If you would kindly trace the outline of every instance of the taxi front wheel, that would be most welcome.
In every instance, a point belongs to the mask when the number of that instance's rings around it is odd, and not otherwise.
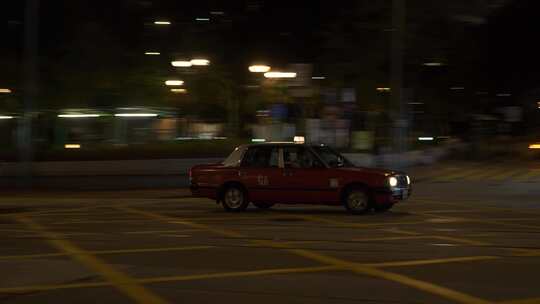
[[[343,203],[346,210],[353,214],[361,214],[365,213],[369,211],[371,207],[369,196],[367,190],[363,188],[354,188],[347,191],[343,198]]]
[[[245,191],[241,187],[232,185],[228,187],[224,190],[222,200],[222,204],[225,210],[231,212],[238,212],[243,211],[248,207],[249,201],[247,200]]]

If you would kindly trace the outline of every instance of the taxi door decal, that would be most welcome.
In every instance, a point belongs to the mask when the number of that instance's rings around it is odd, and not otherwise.
[[[258,175],[257,178],[257,182],[259,186],[267,186],[269,185],[269,181],[268,176]]]

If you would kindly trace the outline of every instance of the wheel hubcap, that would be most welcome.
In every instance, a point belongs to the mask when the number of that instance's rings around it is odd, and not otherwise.
[[[347,202],[349,207],[353,210],[363,210],[367,208],[368,204],[367,196],[364,193],[360,192],[354,192],[349,195]]]
[[[243,202],[243,196],[241,191],[237,189],[229,189],[225,194],[225,195],[224,199],[226,204],[231,208],[237,208],[241,206]]]

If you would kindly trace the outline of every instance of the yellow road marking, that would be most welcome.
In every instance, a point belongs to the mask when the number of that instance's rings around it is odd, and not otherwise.
[[[463,293],[431,283],[419,280],[403,275],[385,271],[375,268],[353,263],[332,257],[320,254],[315,252],[302,249],[292,249],[288,250],[302,256],[315,260],[325,264],[332,265],[346,269],[358,274],[367,275],[374,277],[385,279],[391,281],[433,294],[461,303],[472,304],[487,304],[491,302]]]
[[[152,248],[125,249],[113,250],[93,250],[95,251],[88,250],[84,251],[90,254],[97,255],[123,254],[135,253],[156,252],[182,251],[196,250],[209,249],[216,248],[216,246],[185,246],[183,247],[174,247]],[[65,256],[70,255],[67,253],[49,253],[47,254],[39,254],[17,255],[0,256],[0,260],[21,259],[30,259],[50,257]]]
[[[489,180],[493,180],[500,181],[505,180],[511,178],[516,175],[522,172],[524,170],[522,169],[514,169],[512,170],[504,170],[499,173],[495,174],[492,175],[488,177]]]
[[[382,231],[384,231],[398,234],[407,235],[421,235],[421,233],[410,231],[405,230],[397,228],[390,228],[388,229],[382,229]]]
[[[31,219],[23,216],[15,216],[16,219],[41,235],[47,243],[60,250],[68,254],[74,259],[94,270],[112,284],[116,288],[132,299],[137,303],[141,303],[164,304],[168,302],[146,289],[138,283],[131,277],[113,268],[93,255],[80,248],[63,238],[60,234],[49,231],[44,227]]]
[[[490,245],[490,244],[485,242],[467,239],[459,237],[441,236],[431,236],[434,238],[441,240],[449,241],[466,244],[471,245],[479,246],[483,246]]]
[[[176,229],[177,230],[157,230],[139,231],[135,231],[123,232],[123,234],[153,234],[172,233],[177,233],[192,232],[201,231],[201,229],[184,229],[180,230]]]
[[[149,283],[156,283],[176,281],[187,281],[222,278],[233,277],[247,277],[251,276],[272,275],[280,274],[301,273],[322,272],[327,271],[338,270],[342,270],[341,267],[331,266],[317,266],[315,267],[294,268],[272,269],[266,270],[246,271],[219,273],[203,274],[180,276],[161,277],[140,279],[139,282],[148,284]]]
[[[414,260],[408,261],[386,262],[377,263],[361,264],[365,266],[376,267],[391,267],[414,266],[421,265],[438,264],[460,262],[466,262],[488,260],[501,258],[497,256],[471,256],[469,257],[446,258],[440,259],[436,259]]]
[[[304,249],[298,249],[290,248],[286,245],[278,242],[270,241],[255,241],[253,243],[267,245],[277,248],[284,249],[291,253],[332,266],[349,270],[358,274],[367,275],[392,281],[452,300],[462,303],[469,304],[488,304],[489,302],[479,298],[447,288],[431,283],[415,279],[402,275],[381,270],[376,268],[359,265],[355,263],[346,261]],[[145,215],[151,218],[157,219],[171,223],[179,223],[191,227],[206,228],[210,231],[220,235],[239,237],[247,237],[244,235],[233,231],[217,229],[206,225],[202,225],[187,221],[171,221],[170,217],[151,212],[134,209],[127,207],[118,207],[125,211]]]
[[[405,240],[433,238],[434,237],[423,235],[414,235],[409,236],[389,237],[383,237],[363,238],[353,238],[352,241],[359,242],[381,241]]]
[[[327,272],[325,271],[341,270],[341,267],[329,266],[316,266],[314,267],[288,268],[269,269],[250,271],[229,272],[221,273],[198,274],[194,275],[170,276],[148,278],[134,279],[135,282],[139,284],[147,284],[168,282],[191,281],[196,280],[215,279],[233,277],[245,277],[284,274],[304,273]],[[95,282],[91,283],[58,284],[42,285],[35,285],[15,287],[0,288],[0,294],[11,293],[24,293],[36,291],[41,291],[65,289],[111,286],[111,282]]]
[[[540,304],[540,298],[529,298],[527,299],[522,299],[512,300],[497,302],[497,304]]]
[[[528,169],[526,173],[517,176],[514,178],[518,181],[526,181],[530,180],[539,175],[540,175],[540,169]]]
[[[324,223],[336,226],[350,228],[358,228],[373,227],[388,226],[389,223],[359,223],[343,222],[330,219],[323,218],[315,216],[305,215],[289,215],[287,217],[298,218],[314,222]],[[403,222],[392,222],[391,225],[411,225],[425,223],[422,221],[407,221]]]

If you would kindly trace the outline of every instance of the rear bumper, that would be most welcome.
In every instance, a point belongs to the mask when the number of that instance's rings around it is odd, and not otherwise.
[[[212,199],[216,199],[217,197],[217,189],[214,187],[202,187],[198,185],[192,183],[189,187],[193,197],[203,197]]]

